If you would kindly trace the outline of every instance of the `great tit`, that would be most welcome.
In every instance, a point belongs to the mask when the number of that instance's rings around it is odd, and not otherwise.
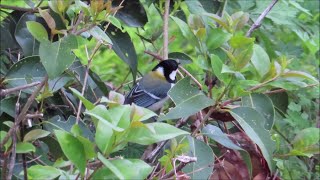
[[[152,69],[152,71],[143,76],[141,80],[132,88],[130,92],[126,95],[124,104],[129,104],[133,103],[139,106],[147,108],[153,111],[156,111],[162,107],[164,103],[168,98],[167,94],[171,87],[175,84],[176,80],[176,74],[179,64],[175,60],[169,59],[162,61]]]

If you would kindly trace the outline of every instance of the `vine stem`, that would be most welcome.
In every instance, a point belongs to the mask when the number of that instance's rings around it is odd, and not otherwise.
[[[2,89],[0,92],[0,96],[5,96],[16,91],[17,91],[29,88],[30,87],[36,86],[40,84],[40,82],[36,82],[28,84],[25,85],[12,88],[6,89]]]
[[[253,31],[257,29],[261,26],[261,23],[266,16],[271,10],[278,1],[279,0],[273,0],[269,5],[261,14],[256,21],[255,21],[246,34],[247,37],[250,37]]]

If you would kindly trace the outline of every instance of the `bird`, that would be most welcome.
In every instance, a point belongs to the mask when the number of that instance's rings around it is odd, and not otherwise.
[[[167,93],[174,85],[176,81],[176,74],[179,66],[178,62],[172,59],[168,59],[162,61],[155,66],[151,71],[143,76],[133,87],[129,93],[125,97],[124,104],[131,104],[133,103],[141,107],[147,108],[153,111],[158,111],[169,98]]]

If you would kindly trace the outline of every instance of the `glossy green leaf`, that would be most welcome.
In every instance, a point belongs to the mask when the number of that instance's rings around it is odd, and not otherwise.
[[[228,75],[227,74],[223,74],[222,71],[223,65],[224,65],[220,58],[216,55],[211,54],[210,56],[212,69],[215,76],[221,81],[225,83],[228,83],[229,81]]]
[[[14,118],[15,118],[15,105],[17,101],[17,97],[9,96],[8,97],[2,98],[0,102],[0,114],[1,116],[4,112],[5,113]]]
[[[37,22],[33,21],[29,21],[27,22],[26,23],[27,27],[29,31],[33,36],[36,39],[40,42],[44,41],[48,41],[48,34],[46,30],[43,26],[43,25]]]
[[[184,173],[188,173],[188,174],[191,178],[192,179],[208,179],[214,168],[209,166],[210,165],[214,163],[214,154],[210,146],[208,146],[205,142],[201,141],[189,136],[188,138],[189,142],[190,150],[188,154],[188,156],[197,158],[197,161],[192,163],[187,164],[182,170]]]
[[[112,173],[119,179],[124,179],[124,177],[120,169],[114,165],[102,155],[103,154],[98,153],[98,158]]]
[[[193,62],[192,61],[191,57],[184,53],[180,52],[172,52],[168,54],[168,58],[176,60],[178,62],[182,65],[188,64]]]
[[[132,111],[131,113],[132,121],[143,121],[149,119],[149,118],[157,116],[157,114],[150,110],[139,106],[133,105],[132,106]]]
[[[272,102],[270,98],[267,96],[263,94],[252,93],[254,94],[250,94],[241,98],[242,104],[242,106],[250,107],[254,109],[260,113],[266,120],[265,122],[259,122],[263,124],[264,124],[265,129],[270,130],[272,129],[274,122],[275,110]]]
[[[178,18],[173,16],[170,16],[171,19],[174,20],[174,21],[178,26],[179,27],[181,32],[184,37],[188,39],[190,43],[191,43],[195,46],[199,46],[199,45],[198,41],[196,37],[189,27],[185,22]]]
[[[95,142],[97,146],[103,154],[105,154],[109,152],[111,147],[114,142],[114,133],[111,127],[107,125],[101,121],[98,121],[96,129],[95,138]]]
[[[319,142],[320,138],[320,129],[318,128],[312,127],[301,130],[297,135],[296,135],[292,143],[295,149],[303,149],[307,147],[315,144]]]
[[[151,173],[152,169],[149,165],[141,160],[137,159],[115,159],[117,160],[112,160],[108,162],[112,164],[114,168],[118,169],[118,173],[122,175],[124,179],[145,179]],[[117,179],[120,178],[114,174],[109,168],[101,168],[94,174],[93,179]]]
[[[91,35],[99,41],[104,41],[104,42],[112,45],[112,41],[111,40],[108,36],[100,27],[96,26],[94,27],[88,31]]]
[[[320,84],[319,83],[319,79],[318,81],[316,78],[309,74],[301,71],[296,71],[290,70],[292,71],[288,71],[284,73],[281,75],[282,77],[295,78],[300,78],[309,80],[313,82],[314,83]]]
[[[1,147],[1,150],[3,150],[2,148],[4,147],[4,151],[7,152],[12,143],[12,139],[10,137],[6,143],[5,143],[3,147]],[[4,138],[7,134],[8,133],[4,131],[0,131],[0,141],[2,142]]]
[[[84,97],[82,95],[80,92],[73,88],[69,87],[69,88],[73,93],[75,95],[80,99],[88,111],[89,110],[90,110],[94,108],[96,106]]]
[[[96,107],[89,111],[84,112],[84,113],[89,115],[97,119],[114,130],[117,131],[123,131],[124,129],[116,126],[118,125],[113,123],[112,118],[109,113],[105,106],[101,105],[96,106]]]
[[[147,15],[145,11],[144,7],[140,2],[139,0],[132,0],[128,1],[124,1],[121,6],[122,6],[122,8],[118,10],[115,16],[119,19],[123,21],[124,23],[130,27],[143,27],[148,21]],[[121,1],[113,1],[113,6],[117,6],[119,5]]]
[[[97,155],[95,151],[95,144],[88,139],[81,136],[77,136],[76,138],[81,142],[84,148],[85,154],[86,159],[89,160],[96,157]]]
[[[24,136],[23,142],[24,141],[25,142],[29,141],[33,142],[32,141],[48,136],[50,133],[51,132],[47,131],[40,129],[35,129],[30,131]]]
[[[136,78],[137,68],[138,63],[137,56],[135,49],[135,48],[128,33],[127,32],[123,32],[119,29],[112,25],[110,25],[107,30],[107,32],[106,32],[108,36],[112,41],[112,48],[117,55],[126,63],[128,64],[131,70],[133,75],[133,79],[135,79]]]
[[[209,50],[213,50],[221,46],[231,38],[231,34],[228,33],[223,31],[222,29],[218,28],[211,28],[208,33],[208,37],[206,41],[206,44]]]
[[[247,166],[250,176],[252,173],[252,165],[250,155],[247,151],[238,146],[239,145],[234,144],[234,142],[229,139],[228,135],[222,132],[221,129],[215,126],[209,124],[202,129],[202,133],[207,136],[213,140],[226,147],[230,149],[236,150],[239,151]]]
[[[252,64],[253,64],[257,71],[260,76],[261,77],[262,77],[266,74],[267,74],[270,68],[270,60],[268,55],[262,47],[257,44],[254,44],[253,47],[253,53],[251,59]]]
[[[81,142],[76,138],[70,134],[64,131],[60,130],[55,130],[54,132],[61,147],[63,152],[68,159],[78,168],[82,175],[84,174],[86,166],[86,156],[84,148]]]
[[[20,142],[16,144],[16,153],[24,153],[35,152],[36,150],[36,149],[33,144],[26,142]]]
[[[61,174],[60,170],[51,166],[33,165],[27,169],[28,177],[30,179],[54,179],[61,175]]]
[[[264,117],[262,115],[252,108],[248,107],[241,107],[233,109],[230,112],[232,116],[236,119],[239,124],[243,129],[251,140],[258,145],[269,167],[270,171],[274,171],[272,164],[272,155],[275,148],[275,145],[270,136],[269,131],[266,130],[261,122],[265,122],[266,121]]]
[[[166,140],[182,135],[189,134],[188,132],[179,129],[171,125],[165,123],[161,123],[155,122],[157,123],[152,123],[146,124],[143,126],[133,126],[129,129],[127,141],[137,143],[143,145],[147,145]]]
[[[315,145],[308,146],[297,149],[291,149],[289,153],[288,154],[288,155],[295,156],[305,156],[309,158],[310,158],[315,155],[320,153],[319,145],[315,144]]]
[[[77,46],[77,41],[76,37],[72,35],[67,35],[69,36],[59,39],[59,41],[53,43],[49,42],[43,42],[40,44],[39,53],[41,61],[47,72],[50,79],[56,78],[68,68],[69,68],[74,61],[76,57],[75,56],[72,52],[72,49],[76,49],[78,45]]]
[[[173,101],[176,105],[176,107],[172,109],[164,116],[160,116],[159,119],[160,120],[175,119],[189,116],[196,113],[201,110],[211,105],[213,105],[214,101],[206,96],[199,90],[195,87],[191,85],[190,84],[190,78],[188,77],[179,81],[168,93],[169,96]]]
[[[34,14],[26,13],[20,18],[16,26],[15,32],[15,36],[16,40],[21,47],[23,51],[23,55],[26,57],[27,56],[38,55],[39,53],[39,41],[38,43],[29,31],[27,27],[26,22],[31,21],[36,21],[37,19],[37,18]]]

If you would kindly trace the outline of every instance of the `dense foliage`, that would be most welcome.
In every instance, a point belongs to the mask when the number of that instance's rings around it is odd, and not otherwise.
[[[1,1],[1,56],[0,103],[1,178],[6,179],[165,179],[267,179],[320,179],[319,152],[320,127],[319,110],[319,0],[277,0],[269,1],[237,0],[233,1],[181,0],[174,1],[162,0],[90,0],[36,0],[12,1]],[[169,92],[170,100],[159,114],[135,105],[123,105],[124,95],[141,75],[152,69],[163,56],[175,59],[181,63],[179,81]],[[169,35],[169,45],[163,40]],[[169,27],[164,26],[165,21],[169,21]]]

